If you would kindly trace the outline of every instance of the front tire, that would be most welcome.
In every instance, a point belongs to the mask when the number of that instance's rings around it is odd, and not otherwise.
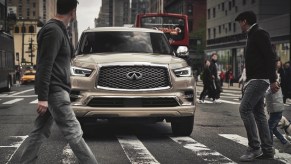
[[[172,131],[175,136],[188,136],[192,133],[193,129],[194,121],[194,116],[190,116],[188,117],[184,117],[176,118],[171,121],[171,125]]]

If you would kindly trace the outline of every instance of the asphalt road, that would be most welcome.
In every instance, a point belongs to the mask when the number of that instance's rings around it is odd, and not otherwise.
[[[247,145],[246,134],[238,111],[240,91],[224,89],[221,98],[223,103],[219,104],[213,104],[210,100],[203,104],[199,104],[196,112],[194,129],[190,137],[172,137],[170,124],[165,122],[154,124],[120,123],[122,122],[113,123],[101,120],[97,123],[92,124],[88,124],[84,130],[86,134],[85,139],[95,155],[99,163],[104,164],[114,164],[147,163],[156,164],[160,163],[169,164],[232,163],[239,163],[239,158],[246,149]],[[36,117],[36,102],[37,97],[34,93],[32,85],[25,85],[13,88],[12,92],[0,92],[0,164],[14,164],[19,163],[19,158],[26,143],[25,139],[33,127],[33,122]],[[76,158],[62,136],[58,128],[54,124],[50,138],[45,141],[39,153],[38,164],[73,163],[77,163]],[[252,163],[291,163],[291,155],[286,153],[279,153],[277,150],[276,160],[256,160]],[[283,115],[291,119],[291,101],[289,100]],[[279,141],[275,139],[275,149],[282,149]],[[197,88],[199,96],[201,89],[200,85]]]

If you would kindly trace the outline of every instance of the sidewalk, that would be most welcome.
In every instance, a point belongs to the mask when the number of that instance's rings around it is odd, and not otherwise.
[[[241,91],[241,88],[239,88],[239,83],[233,83],[233,86],[230,86],[229,83],[224,82],[222,87],[223,89],[232,90]],[[200,86],[203,87],[203,82],[202,81],[198,81],[196,84],[198,85],[196,86]]]

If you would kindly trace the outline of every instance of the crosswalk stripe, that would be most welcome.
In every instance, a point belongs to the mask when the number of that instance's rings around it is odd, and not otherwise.
[[[247,138],[239,136],[240,135],[234,134],[218,134],[221,136],[228,139],[243,145],[246,146],[248,146],[248,142]],[[280,153],[276,148],[275,151],[275,159],[277,159],[285,163],[291,163],[291,155],[286,153]]]
[[[23,98],[17,98],[12,100],[2,103],[6,105],[15,103],[23,100]]]
[[[76,158],[72,150],[69,145],[68,143],[64,148],[63,150],[62,157],[63,155],[62,164],[68,164],[75,163],[76,159]]]
[[[183,147],[192,151],[197,155],[210,164],[213,163],[235,164],[237,162],[235,162],[219,153],[215,151],[210,149],[206,146],[200,143],[189,137],[170,137],[172,140],[182,145]]]
[[[220,99],[218,99],[222,102],[232,104],[236,104],[237,105],[241,103],[237,102],[229,101]]]
[[[8,164],[12,158],[19,148],[20,146],[28,136],[27,135],[25,136],[10,136],[10,140],[11,139],[15,140],[13,143],[8,146],[1,146],[0,148],[7,148],[7,147],[11,148],[15,148],[14,152],[11,154],[6,164]]]
[[[37,104],[38,103],[38,99],[35,100],[29,103],[32,104]]]
[[[118,136],[117,138],[123,149],[127,157],[130,161],[133,164],[147,163],[152,164],[159,164],[159,163],[155,158],[147,149],[142,143],[136,136]]]
[[[34,88],[32,89],[30,89],[19,92],[9,95],[9,97],[12,96],[18,95],[24,93],[29,92],[34,90]]]

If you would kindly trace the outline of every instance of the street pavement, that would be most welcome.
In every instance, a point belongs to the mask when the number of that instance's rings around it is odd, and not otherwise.
[[[199,104],[196,112],[194,129],[191,136],[183,137],[176,137],[171,134],[171,128],[169,123],[165,122],[154,124],[144,124],[112,122],[101,120],[97,123],[87,125],[84,130],[85,134],[85,139],[100,163],[116,164],[139,163],[149,163],[153,164],[166,163],[172,164],[215,163],[239,163],[239,156],[247,149],[247,142],[246,135],[238,110],[239,104],[240,90],[235,83],[233,87],[224,86],[224,91],[221,95],[222,104],[214,104],[210,101],[204,104]],[[34,120],[36,116],[36,108],[37,98],[34,93],[32,85],[14,87],[12,92],[0,92],[0,164],[10,164],[19,163],[19,158],[25,144],[25,140],[32,129]],[[63,163],[77,163],[77,160],[69,146],[63,138],[61,133],[57,127],[53,124],[52,131],[52,135],[46,140],[41,148],[38,161],[39,164]],[[291,163],[291,155],[287,153],[280,153],[279,151],[282,147],[277,139],[274,140],[276,151],[276,160],[256,160],[252,163]],[[291,118],[291,101],[288,100],[284,114],[287,118]],[[197,97],[199,96],[203,86],[198,81],[197,86]]]

